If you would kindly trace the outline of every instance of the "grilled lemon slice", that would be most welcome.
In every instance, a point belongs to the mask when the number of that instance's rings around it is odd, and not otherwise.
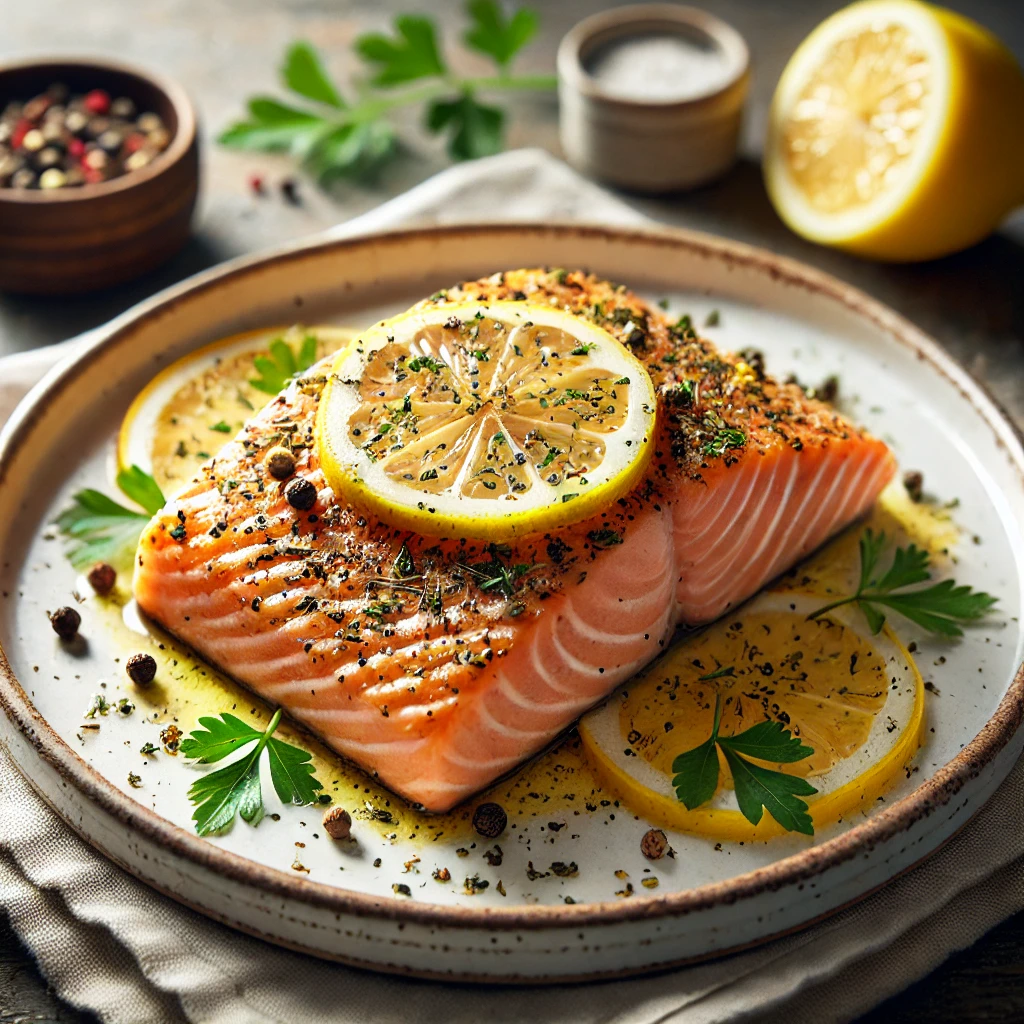
[[[369,509],[390,524],[434,536],[463,536],[496,541],[547,530],[593,515],[635,487],[650,457],[656,407],[654,387],[643,365],[606,331],[561,310],[520,301],[445,305],[408,313],[373,326],[339,354],[320,405],[317,424],[318,451],[328,481],[344,498]]]

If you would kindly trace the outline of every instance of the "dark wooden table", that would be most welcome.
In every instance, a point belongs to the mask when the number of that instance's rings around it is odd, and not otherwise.
[[[28,0],[9,0],[0,19],[0,58],[57,53],[93,53],[130,59],[181,79],[199,106],[205,143],[203,196],[192,243],[164,269],[121,289],[69,300],[0,297],[0,355],[51,343],[100,323],[158,289],[231,256],[310,233],[369,209],[445,166],[444,152],[410,120],[404,125],[410,153],[372,186],[340,186],[329,197],[303,182],[301,206],[288,205],[275,190],[289,171],[287,159],[234,153],[217,148],[212,139],[241,109],[244,96],[276,90],[275,72],[286,42],[308,37],[326,53],[331,68],[342,80],[353,67],[348,44],[363,30],[384,25],[394,13],[406,10],[432,11],[443,27],[453,61],[472,67],[474,58],[458,47],[462,0],[218,0],[178,0],[157,4],[126,0]],[[879,297],[931,333],[984,383],[1020,423],[1024,421],[1024,216],[1013,217],[996,236],[965,253],[926,265],[891,267],[863,262],[801,242],[784,228],[767,202],[757,162],[771,91],[788,56],[812,27],[841,4],[828,0],[707,0],[705,5],[734,24],[752,44],[756,74],[743,141],[743,160],[727,178],[714,186],[668,200],[629,200],[663,220],[744,240],[811,262]],[[861,1024],[910,1024],[1024,1020],[1024,914],[1003,924],[930,976],[862,1019]],[[6,924],[0,907],[0,1022],[83,1022],[92,1018],[59,1004]],[[542,35],[522,59],[522,71],[551,71],[558,39],[579,17],[614,4],[595,0],[544,2]],[[544,146],[558,153],[556,104],[540,97],[516,100],[508,144]],[[956,0],[950,4],[990,26],[1024,59],[1024,5],[1017,0]],[[250,193],[248,176],[259,171],[273,188],[262,200]]]

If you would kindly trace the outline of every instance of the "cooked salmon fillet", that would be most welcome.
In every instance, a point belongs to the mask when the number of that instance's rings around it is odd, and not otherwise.
[[[143,611],[218,666],[294,716],[397,793],[431,811],[446,811],[541,749],[585,711],[656,656],[679,624],[707,623],[741,602],[869,508],[896,468],[890,449],[799,388],[764,376],[758,358],[720,354],[683,320],[674,324],[627,290],[581,273],[533,269],[508,272],[440,292],[427,303],[526,299],[567,308],[611,331],[647,365],[660,396],[655,456],[641,486],[593,519],[509,546],[431,538],[399,531],[334,495],[317,464],[313,420],[330,365],[315,366],[256,415],[153,519],[139,540],[134,593]],[[262,462],[268,448],[290,444],[298,471],[318,488],[317,504],[305,513],[292,508]]]

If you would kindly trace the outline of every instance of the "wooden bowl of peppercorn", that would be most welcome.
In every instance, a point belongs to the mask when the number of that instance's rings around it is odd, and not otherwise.
[[[195,111],[180,86],[140,70],[106,60],[56,59],[0,63],[0,246],[0,290],[42,294],[81,293],[122,283],[152,270],[178,251],[187,240],[198,189],[198,145]]]

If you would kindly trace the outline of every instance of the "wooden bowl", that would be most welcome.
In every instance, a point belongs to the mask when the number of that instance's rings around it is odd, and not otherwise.
[[[151,110],[160,115],[172,137],[168,147],[144,168],[101,183],[48,191],[0,188],[0,290],[42,294],[80,293],[118,284],[148,272],[177,252],[187,240],[198,189],[198,143],[194,108],[179,85],[137,69],[106,60],[51,59],[0,64],[0,107],[9,100],[32,98],[56,81],[65,84],[73,93],[98,88],[133,99],[141,111]]]

